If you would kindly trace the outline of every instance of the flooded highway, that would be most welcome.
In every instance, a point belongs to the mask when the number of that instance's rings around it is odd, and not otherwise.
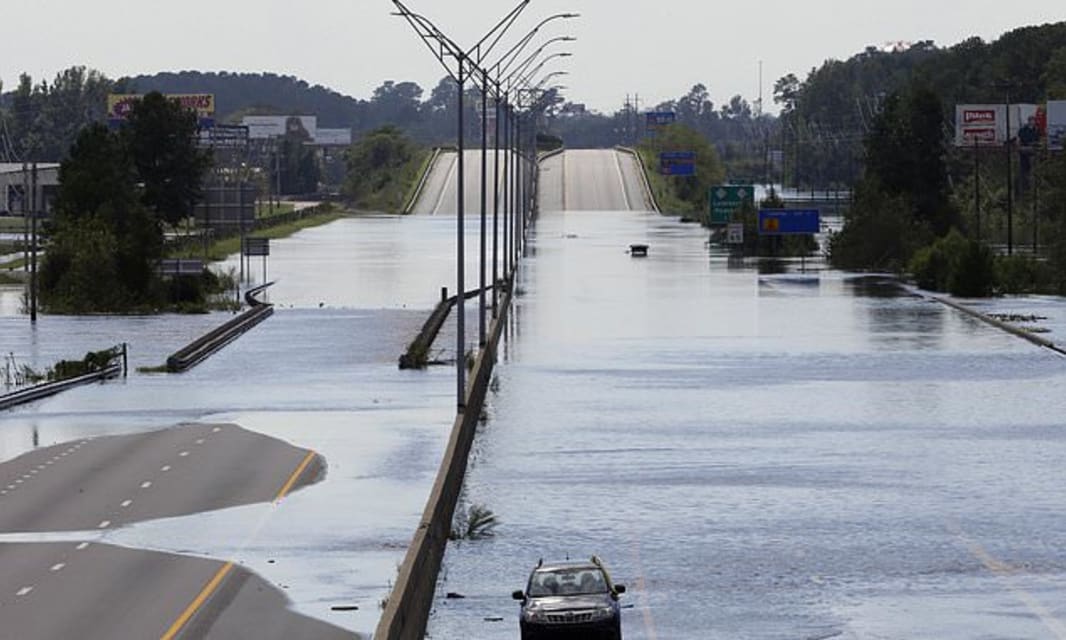
[[[501,521],[495,537],[450,544],[430,625],[432,638],[517,638],[519,604],[510,599],[539,560],[603,558],[616,581],[626,585],[622,623],[626,639],[941,639],[1066,637],[1066,513],[1062,509],[1066,432],[1062,427],[1066,360],[936,303],[907,296],[880,280],[820,271],[801,274],[708,252],[702,233],[673,220],[641,212],[545,210],[537,222],[497,383],[467,480],[464,503],[488,507]],[[635,241],[651,245],[648,259],[631,258],[625,249]]]
[[[202,579],[175,608],[178,613],[226,560],[264,579],[245,583],[276,589],[275,604],[290,598],[294,611],[364,635],[371,633],[419,517],[454,418],[454,371],[447,367],[412,373],[397,370],[396,360],[439,298],[441,286],[454,286],[454,219],[371,217],[348,218],[273,243],[267,276],[278,283],[267,295],[279,307],[273,317],[189,373],[178,376],[131,373],[130,378],[78,389],[0,415],[0,463],[19,464],[18,457],[56,444],[86,441],[85,452],[106,436],[127,436],[205,424],[227,424],[319,454],[325,471],[317,484],[295,490],[279,503],[242,504],[186,516],[186,509],[174,509],[171,517],[121,524],[117,519],[107,530],[31,532],[14,524],[0,531],[0,546],[18,558],[30,543],[81,543],[217,560],[198,564],[200,574],[185,572],[190,582]],[[162,364],[168,354],[232,316],[224,312],[201,316],[116,317],[41,317],[35,330],[18,310],[20,290],[8,287],[0,295],[7,313],[0,318],[0,351],[40,370],[63,358],[80,358],[86,351],[128,341],[132,368]],[[275,493],[293,470],[294,462],[245,457],[241,462],[248,474],[273,475]],[[0,602],[7,622],[16,594],[29,586],[0,579]],[[228,482],[204,497],[208,503],[223,502],[233,489]],[[132,496],[134,511],[142,505],[135,494],[114,495],[114,507]],[[441,357],[454,357],[453,341],[441,340]],[[224,615],[215,629],[240,627]],[[47,597],[42,585],[20,598]],[[239,620],[256,606],[233,609]],[[260,261],[254,260],[250,272],[260,280]],[[62,561],[41,563],[43,575]],[[197,463],[197,447],[188,458],[172,458]],[[333,606],[359,609],[335,613]],[[312,637],[322,629],[308,624]]]
[[[700,228],[646,212],[633,159],[611,151],[572,153],[545,162],[543,203],[517,287],[518,295],[467,483],[463,505],[485,505],[501,519],[495,538],[451,544],[429,633],[436,639],[516,639],[518,604],[510,598],[538,561],[600,556],[629,593],[622,596],[624,637],[658,639],[1066,638],[1066,516],[1061,509],[1066,441],[1061,426],[1066,360],[936,303],[905,295],[881,279],[734,260],[709,248]],[[265,491],[227,504],[222,490],[172,512],[133,501],[147,516],[79,532],[60,514],[25,514],[53,525],[0,531],[0,563],[20,568],[0,582],[0,619],[19,598],[74,598],[79,590],[53,578],[71,571],[109,571],[121,583],[124,567],[161,568],[159,619],[169,625],[208,580],[231,567],[237,588],[226,591],[212,629],[221,638],[251,628],[289,638],[371,633],[422,511],[454,418],[454,369],[400,372],[395,361],[446,287],[454,289],[454,215],[352,217],[273,242],[267,269],[276,315],[195,369],[181,376],[131,374],[131,378],[79,389],[0,415],[0,464],[13,465],[83,442],[74,457],[92,453],[115,436],[133,441],[167,429],[174,438],[217,424],[279,443],[249,465],[266,486],[281,489],[306,451],[321,456],[322,471],[277,502]],[[159,365],[172,352],[231,315],[72,318],[43,316],[35,329],[18,313],[20,289],[0,287],[0,351],[37,368],[127,341],[133,367]],[[477,281],[475,216],[467,217],[467,289]],[[454,359],[454,336],[441,335],[436,356]],[[89,543],[83,569],[62,558]],[[1042,313],[1063,319],[1061,300],[1046,299]],[[646,260],[626,253],[633,242],[651,246]],[[55,629],[88,609],[70,604]],[[476,326],[468,303],[468,345]],[[276,617],[287,601],[294,615]],[[258,258],[249,273],[262,280]]]

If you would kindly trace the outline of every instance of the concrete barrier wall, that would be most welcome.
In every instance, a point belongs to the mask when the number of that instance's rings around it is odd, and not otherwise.
[[[456,417],[445,454],[419,525],[400,570],[396,583],[373,637],[379,640],[420,640],[424,637],[436,589],[436,583],[448,541],[456,507],[463,485],[468,462],[497,355],[498,347],[511,305],[511,296],[509,292],[501,297],[499,315],[492,325],[485,349],[481,353],[471,372],[465,411]]]
[[[647,201],[650,203],[654,211],[661,213],[661,208],[659,205],[648,177],[647,168],[641,155],[637,150],[628,147],[620,146],[616,150],[632,155],[637,161],[639,166],[642,183],[644,187]]]

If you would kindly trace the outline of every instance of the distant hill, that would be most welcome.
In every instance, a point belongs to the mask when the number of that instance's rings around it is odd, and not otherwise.
[[[166,93],[210,93],[215,95],[217,116],[221,121],[232,121],[249,114],[317,114],[320,126],[334,128],[350,127],[358,131],[364,129],[369,107],[368,103],[318,85],[312,85],[295,77],[266,73],[243,73],[182,71],[177,73],[169,72],[125,78],[128,88],[139,93],[154,91]]]

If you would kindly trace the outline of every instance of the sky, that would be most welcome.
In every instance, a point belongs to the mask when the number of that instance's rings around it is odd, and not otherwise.
[[[709,0],[531,0],[504,43],[514,42],[544,18],[562,12],[580,12],[580,19],[552,21],[537,34],[538,40],[565,35],[577,37],[577,42],[553,44],[547,51],[571,52],[573,57],[553,59],[543,71],[563,70],[566,98],[603,112],[618,110],[629,96],[639,95],[642,109],[682,96],[697,82],[706,85],[716,105],[739,93],[753,103],[759,95],[759,68],[762,61],[765,104],[772,111],[772,82],[790,72],[802,77],[828,59],[845,59],[867,47],[898,41],[934,40],[938,45],[950,45],[974,35],[990,40],[1016,27],[1066,20],[1066,5],[1060,0],[1029,0],[1020,4],[986,0],[805,0],[774,0],[722,3]],[[86,65],[113,77],[179,70],[269,72],[294,76],[358,98],[368,98],[386,80],[418,82],[428,93],[445,71],[404,20],[392,15],[392,0],[320,0],[304,3],[276,0],[183,0],[179,2],[148,0],[4,0],[0,12],[0,78],[6,91],[14,88],[20,73],[26,72],[39,81],[73,65]],[[518,4],[518,0],[405,0],[410,9],[426,16],[455,42],[470,46]]]

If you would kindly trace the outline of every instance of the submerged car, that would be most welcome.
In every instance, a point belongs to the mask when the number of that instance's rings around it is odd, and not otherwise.
[[[613,583],[603,563],[594,555],[590,561],[547,564],[541,561],[531,574],[525,591],[514,591],[513,598],[521,601],[520,626],[522,640],[566,638],[622,640],[618,595],[625,593],[625,586]]]

